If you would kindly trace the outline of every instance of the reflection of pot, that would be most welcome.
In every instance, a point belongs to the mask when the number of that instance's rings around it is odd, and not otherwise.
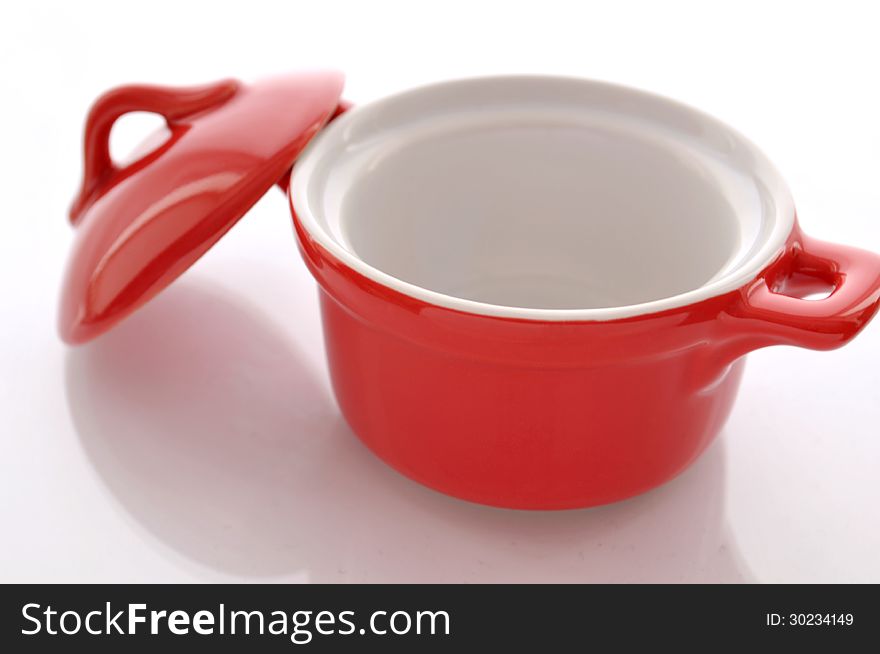
[[[815,241],[801,234],[787,189],[774,168],[752,144],[712,118],[672,102],[629,89],[573,79],[517,77],[470,80],[430,86],[350,110],[329,124],[299,159],[289,187],[301,251],[319,283],[330,370],[341,409],[359,436],[382,458],[402,472],[441,491],[487,504],[525,508],[563,508],[605,503],[644,491],[676,475],[708,445],[728,415],[741,374],[743,354],[773,343],[828,349],[849,341],[876,312],[880,295],[880,257],[862,251]],[[63,295],[62,336],[81,342],[105,330],[164,287],[213,243],[292,163],[309,139],[339,110],[340,77],[313,74],[246,86],[233,81],[185,91],[131,86],[111,92],[96,103],[86,128],[86,180],[73,214],[81,229]],[[106,154],[106,139],[114,118],[131,109],[156,110],[168,117],[171,139],[127,169],[115,169]],[[822,300],[804,300],[805,293],[823,289],[831,293]]]
[[[315,354],[302,349],[321,340],[312,328],[286,333],[248,298],[204,281],[203,273],[182,281],[112,333],[84,347],[69,350],[65,363],[69,408],[85,454],[97,477],[140,535],[163,545],[156,552],[186,573],[207,581],[230,581],[229,575],[284,581],[343,582],[735,582],[754,578],[729,524],[726,489],[727,456],[721,438],[688,471],[656,491],[609,506],[573,512],[507,511],[455,501],[410,482],[377,462],[341,422]],[[293,295],[311,309],[316,304],[304,285],[304,271],[295,271]],[[155,568],[131,566],[120,582],[154,581]],[[69,580],[83,578],[76,566],[68,566]]]

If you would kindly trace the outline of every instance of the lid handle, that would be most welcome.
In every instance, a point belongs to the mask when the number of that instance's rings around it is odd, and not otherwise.
[[[111,89],[98,98],[93,105],[86,120],[84,135],[84,175],[81,188],[70,208],[70,221],[75,225],[79,218],[111,176],[120,170],[111,160],[109,142],[112,128],[116,120],[126,113],[140,111],[162,114],[171,130],[174,122],[192,114],[206,110],[223,103],[235,94],[240,84],[235,80],[223,80],[212,84],[188,87],[169,87],[149,85],[128,85]]]

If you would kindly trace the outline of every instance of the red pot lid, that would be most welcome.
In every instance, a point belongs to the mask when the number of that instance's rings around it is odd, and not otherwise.
[[[187,269],[245,214],[266,191],[285,176],[304,147],[334,114],[339,105],[344,76],[335,72],[310,72],[248,84],[229,79],[201,87],[180,88],[129,86],[111,90],[96,101],[85,124],[85,170],[82,188],[69,213],[77,232],[63,287],[60,315],[60,336],[69,343],[83,343],[104,332],[152,298]],[[126,167],[115,166],[109,156],[109,135],[115,119],[130,111],[151,111],[164,116],[171,134],[162,145]]]

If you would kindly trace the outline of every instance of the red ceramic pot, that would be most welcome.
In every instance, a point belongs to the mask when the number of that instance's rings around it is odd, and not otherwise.
[[[299,156],[290,181],[290,200],[301,253],[319,284],[329,369],[341,410],[357,435],[379,456],[402,473],[441,492],[485,504],[534,510],[585,507],[619,500],[659,485],[687,467],[716,436],[732,408],[747,351],[777,343],[829,350],[852,339],[877,311],[880,294],[880,259],[875,254],[809,239],[798,229],[792,199],[776,170],[748,140],[714,119],[682,105],[630,89],[582,80],[539,77],[511,77],[459,81],[422,88],[349,110],[325,126]],[[88,321],[75,316],[105,316],[118,296],[109,293],[100,313],[89,306],[108,252],[144,232],[104,229],[101,248],[80,246],[73,263],[61,329],[69,341],[78,341]],[[155,292],[214,241],[190,226],[173,241],[190,243],[171,274],[150,273],[153,284],[116,283],[122,295],[136,288],[116,319]],[[219,158],[239,162],[222,149],[206,150],[207,128],[187,146],[204,169]],[[332,91],[299,127],[314,134],[338,108]],[[237,117],[249,96],[258,107],[273,106],[258,86],[233,90],[245,99],[219,103]],[[194,132],[209,119],[212,125],[240,123],[211,108],[190,119]],[[261,192],[279,173],[279,158],[261,179]],[[155,237],[140,241],[166,258]],[[178,177],[193,173],[182,164],[173,164]],[[825,291],[824,299],[805,299],[813,291]],[[174,230],[175,221],[165,221],[159,231]],[[240,139],[236,148],[257,150]]]
[[[330,372],[340,407],[353,429],[375,453],[401,472],[440,491],[481,503],[531,509],[583,507],[615,501],[647,490],[677,475],[707,447],[728,417],[740,381],[745,352],[774,343],[825,349],[843,345],[876,313],[880,291],[880,258],[867,252],[813,241],[799,232],[791,199],[777,172],[751,143],[719,122],[681,105],[627,89],[586,81],[540,78],[509,78],[454,82],[417,90],[354,109],[334,122],[312,142],[295,167],[290,194],[301,250],[319,285]],[[834,289],[826,300],[799,299],[815,287]]]

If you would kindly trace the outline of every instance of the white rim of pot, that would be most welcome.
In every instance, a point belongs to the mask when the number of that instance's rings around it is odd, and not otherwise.
[[[495,76],[447,81],[417,88],[354,107],[336,119],[317,135],[298,158],[289,187],[290,200],[301,225],[314,241],[347,266],[377,283],[430,304],[472,314],[535,321],[607,321],[660,312],[692,304],[736,290],[749,283],[782,252],[795,223],[794,206],[789,190],[776,169],[759,149],[741,134],[711,116],[684,104],[650,93],[609,83],[575,78],[548,76]],[[579,309],[550,309],[499,305],[461,298],[428,289],[397,278],[367,263],[345,246],[329,227],[324,202],[323,175],[344,156],[352,140],[387,138],[396,130],[397,110],[401,104],[424,103],[426,114],[421,122],[430,130],[432,115],[444,116],[444,101],[460,103],[472,93],[482,94],[479,101],[485,102],[488,94],[531,94],[536,88],[543,93],[579,94],[579,102],[596,102],[602,111],[624,111],[631,117],[654,123],[659,121],[671,129],[684,129],[683,134],[701,144],[723,149],[722,154],[754,182],[763,195],[760,207],[761,234],[736,265],[702,286],[670,296],[630,305]]]

